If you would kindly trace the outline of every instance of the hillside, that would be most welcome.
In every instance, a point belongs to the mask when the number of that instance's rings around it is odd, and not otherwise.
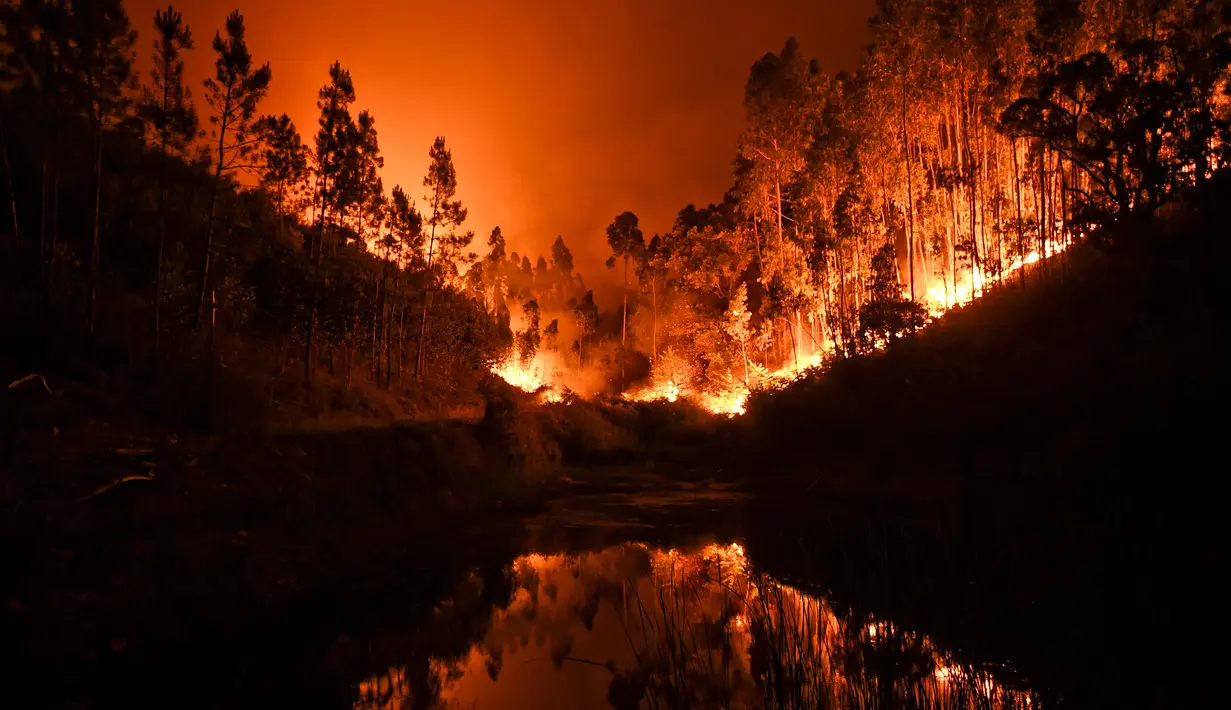
[[[1206,692],[1204,681],[1189,677],[1191,657],[1176,653],[1201,632],[1180,622],[1198,609],[1210,576],[1203,561],[1219,520],[1210,492],[1221,460],[1226,380],[1218,342],[1226,327],[1221,271],[1225,262],[1226,186],[1212,185],[1209,192],[1173,207],[1148,224],[1120,228],[1027,275],[1027,288],[1012,284],[946,317],[884,353],[850,359],[788,389],[754,398],[749,407],[744,461],[759,474],[748,478],[768,493],[749,513],[755,535],[748,548],[769,565],[808,566],[815,574],[796,577],[870,612],[928,631],[975,659],[1009,659],[1015,676],[1069,705],[1086,707],[1167,706],[1185,694]]]
[[[988,483],[997,487],[1077,480],[1158,483],[1159,471],[1196,460],[1222,419],[1215,415],[1225,379],[1215,341],[1227,322],[1217,296],[1226,247],[1221,236],[1228,210],[1212,196],[1176,206],[1147,225],[1114,230],[1030,271],[1023,288],[1016,279],[964,308],[951,311],[916,336],[894,344],[887,352],[848,359],[783,391],[763,394],[750,403],[748,420],[760,449],[776,460],[785,457],[784,476],[804,476],[806,484],[840,487],[850,482],[919,489]]]

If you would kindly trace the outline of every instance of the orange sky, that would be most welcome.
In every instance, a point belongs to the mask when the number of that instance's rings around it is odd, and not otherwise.
[[[238,6],[245,17],[253,57],[272,63],[273,83],[262,113],[289,113],[309,145],[316,130],[316,93],[335,59],[352,72],[358,96],[355,112],[366,107],[374,115],[386,164],[382,175],[387,189],[399,182],[412,196],[421,196],[428,149],[435,135],[446,135],[458,169],[460,197],[471,212],[466,227],[476,233],[476,251],[484,252],[486,235],[498,223],[516,251],[537,255],[562,233],[591,286],[606,278],[602,264],[608,253],[603,230],[615,215],[627,209],[639,214],[646,236],[666,229],[684,204],[717,201],[730,183],[734,144],[743,122],[742,89],[751,63],[768,51],[778,51],[791,33],[828,73],[852,67],[869,36],[865,24],[873,9],[872,0],[546,0],[370,1],[248,0]],[[177,2],[197,40],[187,66],[199,112],[205,113],[200,82],[213,60],[209,42],[237,0]],[[128,0],[143,66],[148,66],[153,12],[167,1]]]

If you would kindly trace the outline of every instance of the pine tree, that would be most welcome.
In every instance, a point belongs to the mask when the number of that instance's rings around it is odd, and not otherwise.
[[[245,163],[255,152],[260,136],[254,134],[257,107],[267,92],[272,76],[268,63],[255,67],[245,39],[246,32],[243,17],[237,10],[226,17],[226,36],[216,31],[212,46],[217,56],[215,63],[215,76],[205,80],[206,100],[211,108],[210,122],[213,126],[212,138],[217,140],[204,255],[196,320],[198,328],[205,310],[217,217],[217,203],[223,177],[228,172],[253,166]]]
[[[426,222],[429,230],[426,260],[427,277],[422,314],[415,373],[416,379],[422,379],[429,312],[434,285],[442,264],[450,263],[474,236],[469,233],[459,235],[456,230],[466,219],[467,211],[459,200],[455,199],[457,184],[456,172],[450,151],[446,146],[445,137],[438,137],[429,151],[430,166],[422,184],[428,189],[425,200],[430,207]]]
[[[345,194],[348,180],[346,173],[348,145],[355,131],[349,110],[356,97],[350,73],[335,61],[329,69],[330,80],[318,91],[319,127],[315,139],[315,154],[317,185],[315,202],[319,204],[316,214],[315,240],[309,239],[309,257],[315,268],[305,341],[305,379],[311,381],[314,369],[314,344],[325,237],[330,224],[329,213],[331,206],[340,224],[341,197]]]
[[[153,56],[154,65],[150,72],[151,85],[145,88],[141,111],[157,140],[163,160],[159,175],[157,251],[156,255],[153,327],[153,357],[156,368],[159,362],[165,239],[166,230],[165,205],[167,197],[167,169],[171,155],[182,155],[197,134],[199,127],[198,119],[191,101],[191,93],[183,80],[184,65],[183,52],[194,47],[190,28],[184,23],[182,14],[169,5],[165,11],[155,10],[154,22],[156,33]]]
[[[282,227],[285,232],[286,217],[298,213],[300,205],[294,199],[306,183],[308,171],[308,155],[307,150],[294,124],[286,113],[279,116],[267,116],[262,119],[259,127],[262,138],[261,164],[261,185],[274,200],[275,210],[281,218]]]
[[[367,243],[364,228],[365,220],[370,226],[381,210],[384,198],[383,187],[378,171],[384,166],[384,159],[380,154],[375,120],[367,110],[360,112],[356,125],[356,132],[354,144],[356,183],[356,195],[358,202],[358,223],[356,231],[361,244]]]
[[[133,51],[136,35],[120,0],[100,0],[73,6],[72,22],[75,51],[70,60],[80,79],[79,85],[84,93],[92,150],[93,201],[91,227],[91,247],[89,279],[88,333],[93,338],[97,320],[101,246],[100,242],[103,152],[106,133],[128,116],[131,105],[129,93],[133,80]]]
[[[404,366],[405,318],[406,305],[400,298],[400,277],[402,269],[408,266],[418,267],[422,265],[422,257],[424,238],[422,229],[423,219],[399,184],[393,190],[391,200],[391,231],[396,244],[394,261],[396,269],[395,273],[393,302],[398,309],[398,375],[400,383]],[[392,354],[386,337],[386,387],[391,387]],[[390,330],[392,325],[393,316],[390,312]]]

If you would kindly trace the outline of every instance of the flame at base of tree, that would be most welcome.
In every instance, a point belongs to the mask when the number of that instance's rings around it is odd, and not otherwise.
[[[697,387],[686,384],[678,371],[688,366],[677,364],[674,353],[665,352],[659,362],[668,362],[666,375],[646,387],[622,394],[625,400],[637,402],[676,402],[682,399],[693,402],[715,414],[733,418],[746,414],[748,397],[752,392],[778,390],[821,369],[827,360],[836,356],[835,344],[828,340],[819,345],[816,352],[792,360],[778,370],[768,371],[758,366],[750,367],[747,381],[731,375],[717,386]],[[1058,255],[1072,244],[1071,238],[1047,243],[1042,257],[1038,251],[1032,251],[1023,259],[1016,259],[997,276],[987,276],[975,265],[956,286],[937,285],[927,288],[926,299],[929,323],[952,308],[968,304],[983,294],[986,289],[1003,284],[1018,270]],[[545,353],[540,353],[528,364],[523,364],[512,354],[492,367],[491,372],[522,391],[538,395],[542,403],[565,402],[564,394],[572,390],[559,384],[560,368],[550,366]],[[883,349],[887,342],[879,340],[870,343],[871,349]]]
[[[538,357],[528,365],[521,363],[515,356],[510,356],[490,368],[491,372],[509,384],[525,392],[538,395],[540,402],[545,404],[565,402],[564,393],[560,387],[545,381],[546,374],[551,372]]]
[[[951,308],[970,303],[982,293],[985,288],[1007,280],[1013,274],[1021,269],[1057,255],[1066,250],[1072,243],[1073,239],[1066,237],[1046,243],[1043,257],[1038,250],[1029,252],[1024,259],[1018,258],[1005,267],[1002,275],[988,277],[980,267],[975,266],[954,286],[943,284],[928,287],[926,295],[926,303],[929,314],[934,317],[942,315]]]
[[[733,417],[745,414],[748,397],[752,391],[780,389],[818,369],[823,365],[825,358],[821,351],[799,359],[798,363],[792,362],[779,370],[759,375],[753,374],[748,382],[733,380],[727,386],[717,390],[694,390],[681,387],[673,380],[668,380],[664,385],[653,386],[623,395],[626,399],[643,402],[656,401],[674,402],[682,398],[694,402],[715,414]],[[832,343],[829,350],[832,354]]]

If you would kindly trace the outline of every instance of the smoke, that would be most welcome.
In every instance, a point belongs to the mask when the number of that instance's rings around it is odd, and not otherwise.
[[[357,92],[356,110],[369,109],[375,118],[386,167],[380,172],[388,189],[397,184],[419,198],[429,147],[436,136],[446,135],[456,163],[460,198],[471,213],[465,226],[481,238],[498,224],[507,232],[510,250],[545,255],[557,234],[564,237],[603,308],[614,306],[619,278],[602,265],[609,253],[603,232],[614,216],[628,209],[639,215],[646,236],[668,229],[680,207],[717,201],[732,182],[730,164],[744,119],[742,93],[751,63],[768,51],[776,51],[791,33],[830,72],[854,66],[869,35],[865,21],[875,10],[873,1],[748,3],[741,0],[632,0],[622,3],[578,3],[561,0],[524,4],[488,0],[432,6],[393,0],[372,0],[358,10],[353,4],[317,1],[266,0],[242,5],[254,60],[271,63],[273,83],[259,111],[270,114],[288,113],[309,145],[318,123],[317,94],[334,59],[352,72]],[[234,5],[220,0],[199,0],[182,9],[197,38],[210,38]],[[139,37],[139,72],[147,73],[154,9],[167,6],[163,0],[129,0],[125,3]],[[186,57],[189,84],[197,86],[213,69],[213,52],[201,41]]]

